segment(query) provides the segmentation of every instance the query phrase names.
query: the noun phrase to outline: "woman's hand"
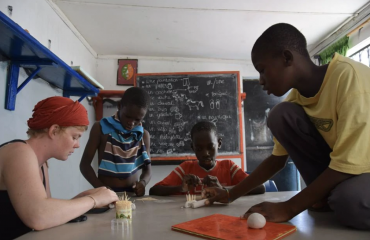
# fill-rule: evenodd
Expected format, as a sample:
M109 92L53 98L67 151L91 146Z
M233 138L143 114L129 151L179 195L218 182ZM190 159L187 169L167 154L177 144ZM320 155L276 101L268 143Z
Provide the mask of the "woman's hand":
M95 202L95 207L103 207L108 205L119 200L117 194L113 191L104 187L97 188L97 191L92 194L89 195L94 198L96 203Z
M98 188L90 189L80 193L73 198L73 199L83 197L89 195L91 195L95 193L101 189L102 188L107 188L105 187L100 187Z

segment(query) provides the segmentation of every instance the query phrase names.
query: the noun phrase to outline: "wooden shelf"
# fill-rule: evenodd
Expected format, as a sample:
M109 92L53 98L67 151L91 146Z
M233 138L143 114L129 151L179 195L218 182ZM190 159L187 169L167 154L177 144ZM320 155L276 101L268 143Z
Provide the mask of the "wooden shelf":
M36 75L51 84L63 90L63 96L67 97L74 96L80 96L79 102L87 96L95 96L99 93L99 89L94 86L39 42L26 31L0 11L0 60L6 60L10 61L10 65L7 80L5 108L11 110L15 110L16 95L24 88L29 81L33 79ZM18 88L19 67L27 68L33 72L28 77Z
M93 102L94 110L95 108L96 121L100 121L102 119L103 115L103 102L104 98L121 98L123 94L126 91L122 90L101 90L98 95L98 96L92 98Z

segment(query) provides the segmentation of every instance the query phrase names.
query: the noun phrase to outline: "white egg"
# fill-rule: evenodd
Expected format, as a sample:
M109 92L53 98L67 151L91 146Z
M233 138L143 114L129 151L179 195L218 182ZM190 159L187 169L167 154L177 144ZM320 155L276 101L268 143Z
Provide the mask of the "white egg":
M248 227L252 228L259 229L264 227L266 223L266 220L264 216L258 213L254 213L249 216L247 221Z

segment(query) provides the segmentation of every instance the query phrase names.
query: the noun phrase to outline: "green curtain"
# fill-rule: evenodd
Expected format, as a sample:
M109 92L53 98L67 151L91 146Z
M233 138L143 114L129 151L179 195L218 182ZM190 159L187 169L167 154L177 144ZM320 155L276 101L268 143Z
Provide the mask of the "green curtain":
M334 54L334 53L338 53L344 56L346 56L346 53L349 48L349 37L347 36L345 36L330 46L318 55L320 55L320 65L322 65L326 64L330 62Z

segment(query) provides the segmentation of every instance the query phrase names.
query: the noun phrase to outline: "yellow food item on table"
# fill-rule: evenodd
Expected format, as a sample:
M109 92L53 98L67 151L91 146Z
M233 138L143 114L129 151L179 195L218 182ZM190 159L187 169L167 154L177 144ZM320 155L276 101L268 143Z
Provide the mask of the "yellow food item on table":
M127 197L126 193L124 193L124 196L120 197L120 200L116 202L116 219L132 219L132 202L128 200L131 199Z

